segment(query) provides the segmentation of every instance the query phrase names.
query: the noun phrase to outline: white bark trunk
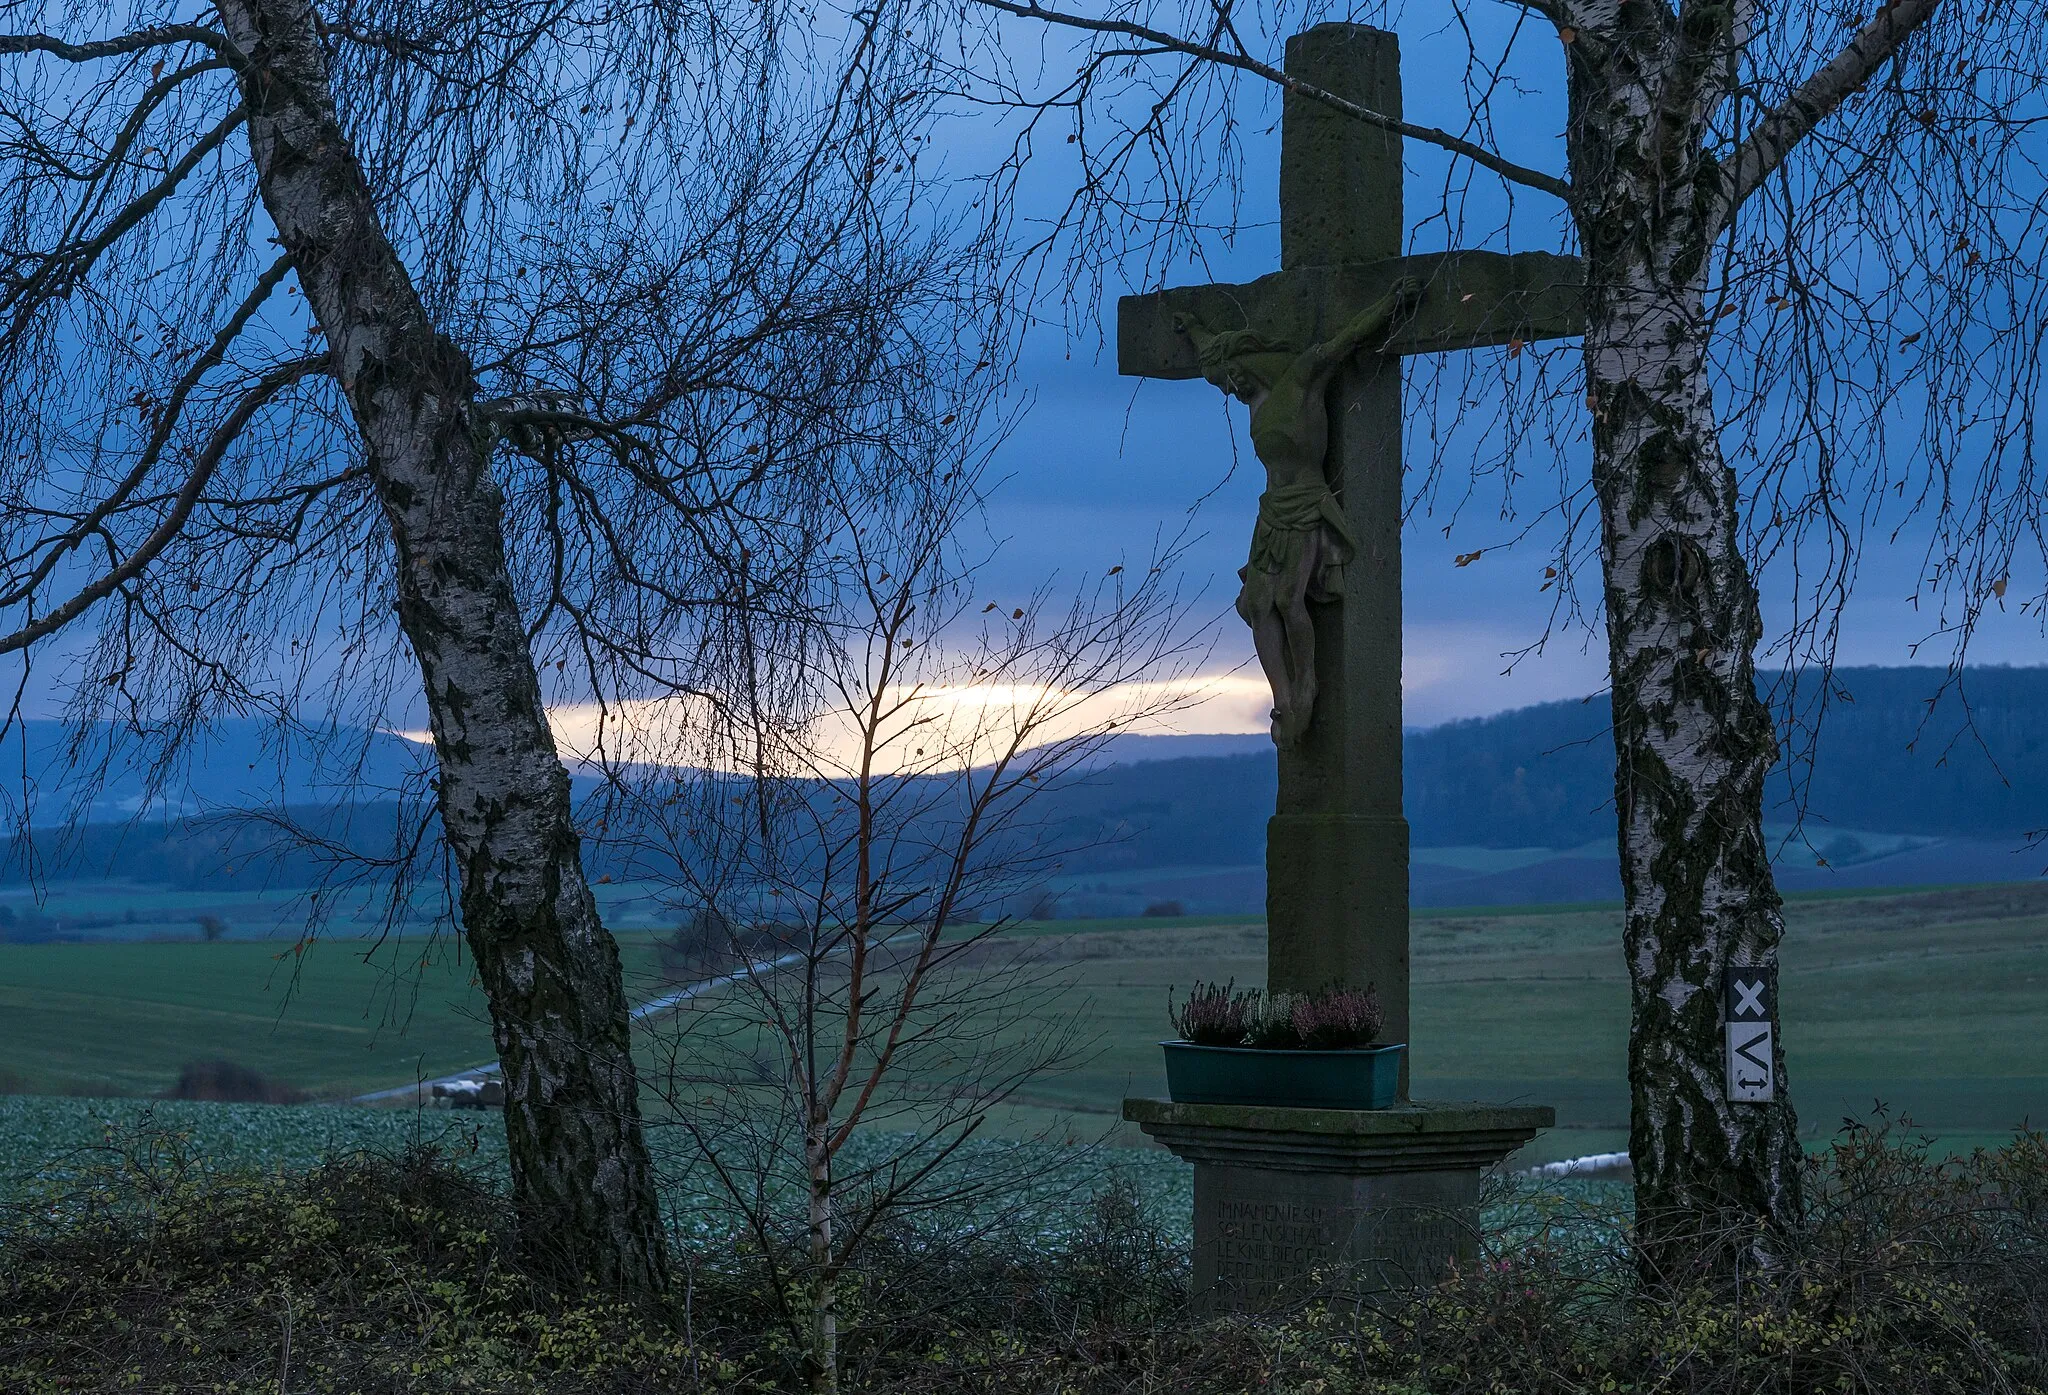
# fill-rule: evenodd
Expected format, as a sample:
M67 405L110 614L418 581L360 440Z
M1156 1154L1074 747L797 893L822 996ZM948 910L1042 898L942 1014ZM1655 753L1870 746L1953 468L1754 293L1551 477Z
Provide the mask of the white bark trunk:
M664 1248L649 1159L642 1139L619 960L582 872L566 774L554 748L507 566L499 492L489 475L490 438L475 417L476 387L467 358L434 328L384 231L358 159L337 120L314 12L308 0L220 0L228 36L255 64L242 80L260 192L330 346L331 362L359 429L399 559L399 619L419 661L439 765L439 808L458 871L465 933L487 993L505 1077L513 1195L528 1250L572 1281L644 1297L665 1282Z
M1570 149L1590 279L1585 361L1594 427L1594 483L1603 511L1602 558L1610 649L1626 950L1632 993L1630 1071L1638 1236L1645 1269L1658 1276L1703 1263L1718 1267L1759 1232L1796 1226L1800 1212L1797 1125L1783 1088L1783 1032L1775 1037L1780 1097L1771 1104L1732 1104L1725 1097L1720 979L1725 966L1774 965L1784 926L1761 826L1764 779L1777 754L1770 714L1755 692L1754 651L1762 633L1755 586L1740 548L1738 482L1721 453L1706 372L1708 255L1724 215L1726 183L1705 151L1705 120L1726 73L1725 36L1689 29L1660 4L1602 6L1604 24L1567 48L1572 67Z
M831 1155L827 1143L829 1120L814 1120L806 1140L806 1162L810 1186L808 1220L812 1277L811 1389L822 1393L838 1391L838 1277L833 1235L834 1203Z

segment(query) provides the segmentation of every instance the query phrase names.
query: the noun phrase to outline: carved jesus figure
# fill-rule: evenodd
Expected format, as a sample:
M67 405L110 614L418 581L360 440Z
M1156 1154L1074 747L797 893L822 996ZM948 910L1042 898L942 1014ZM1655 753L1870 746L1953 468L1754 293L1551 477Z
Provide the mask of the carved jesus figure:
M1253 631L1257 653L1274 695L1270 732L1277 745L1293 746L1308 729L1316 696L1314 633L1307 603L1337 600L1343 592L1343 565L1358 551L1358 540L1331 489L1326 464L1329 440L1328 388L1340 369L1364 346L1384 336L1396 318L1420 299L1420 283L1403 277L1386 296L1359 313L1332 338L1301 351L1248 329L1215 332L1188 315L1175 316L1175 328L1193 340L1206 379L1249 406L1251 443L1267 474L1236 609Z

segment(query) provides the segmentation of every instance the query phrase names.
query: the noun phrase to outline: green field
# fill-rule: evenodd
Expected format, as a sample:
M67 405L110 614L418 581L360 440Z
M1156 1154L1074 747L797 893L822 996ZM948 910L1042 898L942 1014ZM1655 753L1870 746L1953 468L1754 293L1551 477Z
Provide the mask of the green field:
M495 1053L481 995L452 935L391 940L323 939L296 953L288 940L0 945L0 1085L18 1093L155 1094L169 1087L186 1063L213 1058L230 1058L320 1099L336 1098L450 1072L490 1060ZM649 980L654 950L647 934L627 932L619 936L630 975L637 984Z
M240 889L229 880L214 889L182 890L118 880L79 880L0 888L0 943L185 941L201 939L201 921L215 919L230 940L295 939L302 933L314 898L309 888ZM375 936L394 918L405 933L424 937L446 918L442 888L432 882L417 888L408 900L394 909L385 887L328 888L319 899L326 933L336 938ZM592 888L607 925L622 931L648 931L675 923L669 890L653 882L601 882Z
M333 1098L447 1072L492 1056L480 998L450 940L431 947L403 940L366 956L367 941L324 940L299 957L277 942L0 945L0 1079L15 1091L149 1094L167 1088L187 1061L226 1056L319 1097ZM1794 901L1781 992L1794 1097L1810 1130L1820 1135L1880 1099L1958 1144L2048 1115L2048 888L2012 886ZM1563 1127L1537 1145L1536 1157L1619 1148L1627 1111L1624 1065L1626 994L1614 908L1519 908L1499 912L1418 912L1415 921L1414 1079L1418 1095L1554 1103ZM1255 983L1263 978L1262 928L1254 921L1209 919L1047 923L1023 928L1063 987L1046 1011L1078 1023L1097 1049L1083 1066L1034 1082L994 1121L1004 1133L1057 1132L1126 1138L1116 1119L1122 1096L1161 1089L1156 1042L1166 1034L1166 995L1198 978ZM652 941L643 933L621 935L634 993L654 993ZM650 1043L716 1021L723 1007L711 1002L647 1028ZM1052 1022L1015 1023L1012 1033L1044 1034Z
M73 1197L82 1185L126 1164L164 1176L177 1172L245 1173L307 1170L333 1158L365 1153L390 1157L418 1144L436 1148L458 1165L503 1183L506 1172L504 1132L491 1111L426 1111L309 1105L287 1106L120 1099L0 1097L0 1223L12 1203ZM1113 1181L1129 1183L1155 1215L1184 1224L1191 1211L1191 1169L1160 1150L1081 1150L990 1139L971 1141L941 1173L984 1180L1007 1177L1016 1187L1010 1198L1040 1211L1037 1227L1051 1231L1076 1219L1070 1197L1095 1193ZM672 1221L680 1229L726 1234L733 1224L724 1193L680 1131L654 1128L650 1135ZM901 1141L886 1134L857 1135L843 1156L851 1168L892 1153Z
M479 998L445 947L401 977L391 951L364 958L365 942L329 940L298 956L276 942L226 942L211 944L185 942L0 946L0 1069L18 1091L142 1094L165 1090L189 1061L230 1058L311 1093L326 1095L403 1079L422 1066L429 1074L490 1058L493 1053Z
M1791 1089L1808 1131L1823 1136L1880 1100L1955 1144L1988 1139L2026 1120L2048 1123L2048 888L2010 886L1853 898L1829 895L1790 903L1781 990ZM1418 1096L1542 1102L1557 1106L1561 1128L1535 1151L1560 1156L1625 1148L1627 987L1619 945L1618 909L1524 908L1507 912L1417 912L1413 923L1414 1091ZM1141 921L1076 937L1069 950L1108 1048L1090 1069L1034 1090L1033 1101L1054 1109L1112 1111L1123 1092L1161 1090L1155 1041L1164 1035L1167 990L1199 978L1255 983L1263 979L1262 929L1221 925L1162 932Z

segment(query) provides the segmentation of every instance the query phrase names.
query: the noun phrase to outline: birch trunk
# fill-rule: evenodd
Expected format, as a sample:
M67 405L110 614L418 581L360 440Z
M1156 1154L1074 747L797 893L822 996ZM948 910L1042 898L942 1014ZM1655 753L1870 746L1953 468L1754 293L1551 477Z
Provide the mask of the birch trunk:
M1590 286L1585 353L1610 650L1619 839L1632 1010L1629 1060L1639 1256L1653 1279L1696 1267L1725 1268L1744 1247L1799 1224L1800 1198L1796 1120L1785 1091L1783 1032L1777 1033L1778 1100L1767 1105L1726 1100L1720 984L1723 967L1774 965L1784 925L1761 825L1764 780L1778 749L1769 711L1755 691L1754 651L1762 633L1756 586L1738 544L1740 502L1735 474L1722 456L1706 372L1708 256L1724 216L1726 183L1706 151L1706 117L1726 88L1728 37L1682 22L1661 3L1606 7L1607 23L1570 44L1572 108L1569 143Z
M649 1159L642 1136L619 959L582 872L567 777L554 747L507 565L500 494L490 475L491 434L476 414L476 385L466 356L433 327L383 226L357 157L338 123L315 14L308 0L220 0L228 36L252 61L242 80L260 194L331 349L331 362L360 432L397 555L400 622L420 665L439 766L439 807L458 871L466 939L486 991L507 1088L506 1119L514 1203L527 1253L566 1282L639 1298L664 1287L665 1253Z
M837 1356L838 1314L837 1268L833 1245L833 1186L829 1120L814 1118L806 1144L806 1161L809 1178L808 1225L812 1274L810 1381L812 1390L828 1395L839 1389Z

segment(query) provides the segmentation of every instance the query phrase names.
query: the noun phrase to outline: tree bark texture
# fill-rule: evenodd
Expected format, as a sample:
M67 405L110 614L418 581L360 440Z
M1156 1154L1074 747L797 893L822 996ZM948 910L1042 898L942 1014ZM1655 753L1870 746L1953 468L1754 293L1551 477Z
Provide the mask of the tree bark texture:
M643 1298L664 1287L667 1266L652 1171L642 1132L620 963L581 867L567 776L554 745L507 564L500 492L490 476L491 432L477 414L477 387L467 357L432 326L407 271L387 237L355 150L339 125L315 13L307 0L220 0L228 36L250 61L241 78L260 193L330 347L331 365L359 429L396 552L400 622L420 665L439 765L439 807L459 876L465 935L487 994L504 1076L513 1198L525 1250L564 1283Z
M1718 1268L1800 1220L1800 1151L1785 1083L1783 1031L1775 1034L1777 1100L1735 1104L1726 1099L1721 982L1724 967L1775 965L1784 924L1761 823L1764 781L1778 750L1769 711L1755 691L1754 652L1762 631L1756 587L1739 545L1738 480L1721 453L1707 374L1709 254L1729 212L1728 181L1708 150L1707 116L1724 100L1733 71L1728 7L1634 2L1581 6L1591 23L1566 48L1572 71L1569 152L1588 267L1587 376L1610 649L1619 847L1626 906L1624 935L1632 1002L1629 1062L1639 1255L1653 1278L1704 1264Z
M809 1366L809 1387L820 1395L831 1395L839 1389L838 1342L838 1262L833 1231L835 1203L832 1150L829 1145L830 1119L814 1108L807 1123L805 1158L809 1183L808 1224L811 1270L811 1348Z

